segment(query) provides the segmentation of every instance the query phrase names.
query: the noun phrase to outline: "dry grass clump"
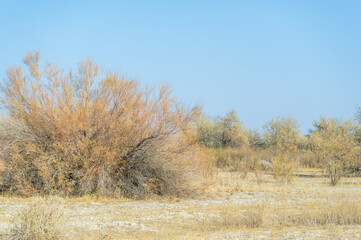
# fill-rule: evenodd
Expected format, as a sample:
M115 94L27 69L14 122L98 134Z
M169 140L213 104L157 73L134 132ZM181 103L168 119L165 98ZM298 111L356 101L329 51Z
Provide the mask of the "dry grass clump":
M298 214L294 216L291 216L290 221L299 225L313 226L320 225L327 225L331 224L340 225L361 225L361 204L357 201L339 201L341 202L330 204L332 203L322 203L316 204L317 208L308 208Z
M208 230L216 231L224 229L252 228L256 228L261 227L264 221L264 205L256 205L246 209L242 209L236 206L223 209L220 213L220 215L203 222L202 227Z
M11 239L18 240L49 240L64 239L64 233L62 223L63 223L62 212L62 204L59 200L55 199L46 200L44 199L40 199L32 203L28 204L28 206L21 210L18 215L14 218L13 223L13 227L10 232Z
M9 118L0 125L0 191L8 193L26 196L38 194L54 194L71 195L98 194L102 196L124 196L130 198L144 198L154 195L171 195L180 197L195 193L194 183L200 182L198 178L197 159L195 152L194 122L199 112L197 108L187 109L179 104L166 86L162 86L158 91L150 88L142 88L135 80L127 79L116 73L101 74L96 63L89 60L80 63L77 74L66 72L53 64L48 64L41 70L39 53L30 53L24 60L27 70L20 67L13 67L8 70L6 81L2 87L3 103L9 114Z

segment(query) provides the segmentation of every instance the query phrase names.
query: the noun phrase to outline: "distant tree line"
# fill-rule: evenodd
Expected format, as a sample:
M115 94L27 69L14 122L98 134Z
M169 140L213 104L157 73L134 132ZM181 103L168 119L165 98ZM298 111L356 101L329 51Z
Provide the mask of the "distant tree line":
M331 184L336 184L342 176L361 175L361 109L358 107L354 120L344 121L324 117L313 123L313 129L306 135L302 135L296 120L288 117L279 117L271 120L264 125L262 134L250 129L246 129L234 110L228 113L223 117L211 118L203 115L198 123L198 141L208 148L212 148L217 150L215 163L219 167L229 167L235 169L240 165L243 171L254 170L261 167L268 161L274 172L276 178L280 177L289 180L293 172L299 167L308 167L321 168L325 170L325 174L330 178Z

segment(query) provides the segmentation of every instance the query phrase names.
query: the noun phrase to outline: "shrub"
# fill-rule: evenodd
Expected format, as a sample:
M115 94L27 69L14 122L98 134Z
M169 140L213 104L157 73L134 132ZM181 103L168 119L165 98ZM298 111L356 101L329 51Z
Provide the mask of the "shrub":
M218 130L216 126L216 123L206 116L202 115L199 120L197 125L198 137L199 142L205 145L206 147L211 148L218 148L220 147L220 143Z
M286 118L282 117L282 118L273 119L268 123L264 127L264 136L265 142L267 147L273 151L271 157L273 165L272 169L274 173L274 178L280 180L280 182L289 182L292 180L293 174L297 164L297 156L300 150L305 143L306 139L302 136L298 126L297 121L291 118Z
M355 127L354 125L355 135L355 141L359 144L361 144L361 107L359 106L358 106L356 111L354 119L356 122Z
M250 129L246 131L248 132L247 133L249 145L257 149L264 149L265 147L265 143L260 134L257 130L254 130Z
M323 165L330 180L332 185L337 184L341 177L346 175L351 170L358 166L360 162L360 148L355 141L353 127L351 122L344 122L333 119L322 118L319 122L314 122L315 130L311 134L312 150L321 156L322 156Z
M226 169L232 171L242 172L246 176L248 171L255 170L258 159L255 151L251 148L247 146L245 146L238 148L221 148L216 150L215 157L215 166L222 169Z
M62 230L62 211L61 213L62 203L56 199L44 200L46 199L41 199L27 205L28 206L21 210L18 215L14 218L13 223L13 227L10 232L11 239L22 240L49 240L64 239L64 234Z
M297 150L302 141L302 137L301 132L298 127L297 121L291 118L276 118L278 119L273 119L269 122L265 124L264 129L264 134L265 142L267 147L271 147L281 152L288 152Z
M215 164L218 168L234 170L238 169L242 162L244 155L239 149L231 148L224 148L226 149L221 148L216 151Z
M158 91L150 88L142 88L135 80L127 79L116 73L100 73L97 64L89 60L80 62L77 74L65 71L52 64L47 64L41 71L39 53L29 53L24 60L27 71L20 67L13 67L8 70L6 81L2 87L3 103L9 114L9 121L3 121L0 136L0 160L5 168L0 174L3 191L21 195L31 195L41 193L58 193L68 195L95 194L116 196L120 195L133 198L144 198L151 195L173 195L182 196L194 193L192 182L197 176L198 170L191 165L198 160L192 153L195 147L194 124L199 112L197 108L187 109L179 104L166 86L160 87Z
M220 119L221 120L217 123L217 127L219 128L220 135L219 140L220 138L220 145L223 147L240 147L248 144L248 138L247 133L235 110L233 110Z
M273 166L272 164L272 169L274 174L274 178L278 180L282 183L288 183L292 180L296 166L296 164L291 158L290 160L290 155L281 154L276 156L272 158Z
M233 110L225 115L225 116L214 121L207 117L203 115L198 123L198 138L201 143L210 148L219 148L236 147L236 148L248 145L248 136L250 134L246 131L235 110Z

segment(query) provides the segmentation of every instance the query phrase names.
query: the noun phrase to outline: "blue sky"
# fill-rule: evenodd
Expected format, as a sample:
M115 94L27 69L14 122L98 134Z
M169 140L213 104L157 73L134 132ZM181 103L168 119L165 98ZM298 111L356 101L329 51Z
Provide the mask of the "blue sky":
M361 1L334 1L330 0L306 1L122 1L0 1L0 76L3 81L7 67L20 64L22 57L30 50L39 50L43 58L66 68L75 68L78 61L90 57L106 69L117 70L137 79L146 85L159 85L164 82L171 86L179 100L188 105L201 104L205 112L211 116L222 115L234 108L247 127L261 129L264 123L278 116L288 116L297 119L304 134L312 125L312 121L324 116L346 119L352 118L357 105L361 105Z

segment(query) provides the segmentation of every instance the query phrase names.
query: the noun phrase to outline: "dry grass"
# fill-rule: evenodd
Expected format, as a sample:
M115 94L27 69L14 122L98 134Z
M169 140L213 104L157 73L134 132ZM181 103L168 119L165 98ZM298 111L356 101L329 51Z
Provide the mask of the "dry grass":
M253 206L250 208L246 209L242 211L238 208L230 208L221 212L218 224L217 223L218 218L215 222L221 229L228 228L241 228L239 227L256 228L262 226L263 222L264 214L264 206L260 205L258 206Z
M214 217L201 220L197 224L192 227L195 229L201 229L206 232L213 231L236 230L242 230L256 228L264 228L302 226L307 226L311 227L333 225L361 225L361 207L358 201L341 201L337 203L323 202L305 203L301 206L297 206L305 210L297 210L294 206L289 205L280 209L267 204L248 206L235 206L221 207L220 214ZM217 210L217 207L212 210Z
M13 222L13 226L10 231L10 235L11 239L18 240L49 240L64 239L64 230L62 227L63 216L62 213L62 206L61 202L57 199L51 199L47 200L43 199L40 199L36 201L29 204L24 208L14 217Z
M257 206L253 206L249 208L240 207L234 206L222 207L218 215L210 218L206 218L201 220L194 226L193 225L194 230L199 229L206 232L213 231L229 230L251 228L256 228L262 226L263 222L264 214L264 205L259 205Z
M341 237L351 239L360 239L361 227L360 218L361 212L357 200L361 199L361 178L344 179L339 186L330 186L327 179L321 178L320 172L313 169L309 169L302 174L313 174L319 176L315 178L305 178L297 177L289 184L279 184L270 173L262 176L264 180L261 184L257 184L256 176L249 174L244 180L241 173L233 172L214 173L214 183L213 187L218 194L197 200L185 199L164 198L160 200L144 200L140 201L124 199L98 198L91 196L79 198L66 198L64 215L66 222L64 228L70 239L124 239L178 239L183 237L187 239L246 239L255 238L278 239L337 239ZM5 222L9 221L7 214L15 212L18 207L38 200L32 199L0 197L0 204L0 223L0 227Z
M336 203L324 202L320 202L313 204L315 206L306 208L298 214L290 217L290 221L296 224L310 226L322 226L331 224L340 225L361 225L361 208L360 201L344 200Z

